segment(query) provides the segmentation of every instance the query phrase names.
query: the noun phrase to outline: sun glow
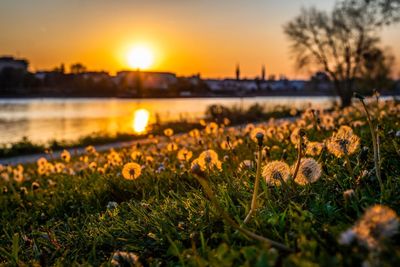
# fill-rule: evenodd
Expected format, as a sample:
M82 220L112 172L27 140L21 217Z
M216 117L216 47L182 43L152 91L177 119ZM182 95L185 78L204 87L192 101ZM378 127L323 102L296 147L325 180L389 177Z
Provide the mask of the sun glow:
M127 56L127 60L130 67L136 69L147 69L153 65L154 61L154 54L152 50L147 46L143 45L139 45L134 47L128 52Z
M134 132L139 134L144 133L146 132L146 128L148 124L149 118L149 112L145 109L139 109L135 111L134 115L132 129L133 127Z

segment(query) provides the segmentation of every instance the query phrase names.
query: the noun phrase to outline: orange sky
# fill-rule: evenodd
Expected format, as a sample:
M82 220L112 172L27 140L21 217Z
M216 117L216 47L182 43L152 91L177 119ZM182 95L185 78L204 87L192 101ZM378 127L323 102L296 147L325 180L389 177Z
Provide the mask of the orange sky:
M0 4L0 55L17 55L29 59L32 70L50 69L63 62L67 67L72 63L81 62L91 70L106 70L113 73L119 70L128 68L127 51L134 45L144 43L153 48L156 61L151 70L175 72L179 75L189 75L201 72L203 77L221 77L234 76L235 64L240 63L243 76L252 77L260 74L262 63L266 66L267 74L284 74L292 78L308 76L295 70L290 55L288 42L283 33L282 25L299 13L301 7L314 5L323 9L330 9L335 1L301 0L278 1L258 0L249 1L229 0L212 1L208 0L151 0L145 1L123 0L3 0ZM384 46L391 46L395 56L400 60L400 43L399 25L385 31L382 37ZM396 75L400 70L396 67Z

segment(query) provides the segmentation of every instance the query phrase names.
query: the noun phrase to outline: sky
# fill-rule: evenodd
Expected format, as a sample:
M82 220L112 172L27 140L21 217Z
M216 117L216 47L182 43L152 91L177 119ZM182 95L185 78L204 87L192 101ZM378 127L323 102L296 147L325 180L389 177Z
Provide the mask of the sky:
M114 72L129 68L127 56L130 50L139 44L150 48L154 55L154 63L150 69L156 71L170 71L184 76L200 73L204 77L220 78L234 76L236 64L240 64L242 77L250 77L260 76L261 66L265 65L267 76L284 74L290 78L301 78L309 74L295 70L293 58L290 53L289 42L283 31L283 25L297 15L302 7L316 6L321 9L330 10L336 1L318 0L152 0L141 1L125 0L0 0L0 55L10 55L28 58L31 71L47 70L64 63L67 67L76 62L81 62L90 70ZM382 44L390 48L400 62L400 28L398 24L382 32ZM395 76L400 77L400 64L396 63Z

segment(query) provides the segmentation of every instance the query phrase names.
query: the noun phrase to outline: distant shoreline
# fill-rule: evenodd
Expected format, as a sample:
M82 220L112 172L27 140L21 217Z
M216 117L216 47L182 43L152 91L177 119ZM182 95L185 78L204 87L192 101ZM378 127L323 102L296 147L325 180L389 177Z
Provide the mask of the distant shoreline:
M296 96L336 96L332 93L316 92L297 92L272 92L257 94L221 94L206 94L180 95L171 95L149 96L146 95L141 97L136 96L122 95L109 96L95 95L64 95L60 94L34 95L19 95L21 94L13 95L0 95L0 99L3 98L5 99L10 98L102 98L141 99L143 98L148 99L158 99L181 98L183 99L188 98L247 98L260 97L271 96L275 97Z
M74 99L82 98L91 99L134 99L181 99L204 98L244 98L267 97L336 97L336 95L330 92L291 91L289 92L268 92L248 94L234 94L236 95L228 94L205 94L191 95L179 96L173 95L151 96L145 96L141 97L133 96L120 96L122 95L117 96L85 95L57 95L53 94L47 95L0 95L0 99L55 99L53 98ZM383 96L400 96L400 92L389 92L385 91L380 93Z

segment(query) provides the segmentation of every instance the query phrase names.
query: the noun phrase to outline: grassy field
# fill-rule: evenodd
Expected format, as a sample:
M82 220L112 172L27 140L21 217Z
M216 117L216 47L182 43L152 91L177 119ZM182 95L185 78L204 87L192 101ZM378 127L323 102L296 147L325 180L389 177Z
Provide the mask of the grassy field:
M371 119L369 124L365 110L358 99L354 106L343 110L322 111L309 109L294 119L269 120L255 125L249 124L242 127L230 127L228 119L217 123L202 123L202 127L181 135L174 135L172 130L165 130L163 138L153 137L151 144L97 154L93 147L88 147L86 155L72 159L66 151L60 160L52 162L41 159L35 165L1 166L0 225L0 264L25 266L40 265L69 266L73 265L156 266L362 266L400 266L400 237L398 233L400 208L400 104L392 102L378 103L371 99L367 108Z

